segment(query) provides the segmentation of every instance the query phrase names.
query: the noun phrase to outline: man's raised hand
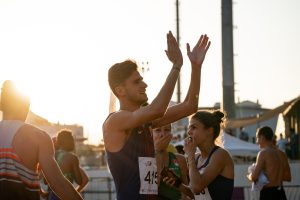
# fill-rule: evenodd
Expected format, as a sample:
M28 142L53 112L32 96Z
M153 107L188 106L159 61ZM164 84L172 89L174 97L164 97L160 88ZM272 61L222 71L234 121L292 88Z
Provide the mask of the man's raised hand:
M169 31L169 33L167 35L167 50L165 50L166 54L168 58L173 64L175 66L180 69L183 64L183 60L181 51L177 42L171 31Z
M189 43L187 43L187 54L189 58L192 65L192 66L201 67L203 62L205 58L206 53L209 48L211 43L209 40L209 39L206 34L205 35L201 35L201 36L194 48L193 48L191 52Z

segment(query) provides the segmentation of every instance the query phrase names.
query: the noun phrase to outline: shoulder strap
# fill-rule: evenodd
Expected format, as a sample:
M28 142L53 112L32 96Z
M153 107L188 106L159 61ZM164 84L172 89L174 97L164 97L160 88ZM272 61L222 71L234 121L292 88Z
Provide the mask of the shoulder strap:
M4 120L0 122L0 139L1 137L0 143L0 147L3 148L12 148L12 143L15 136L18 132L19 130L25 123L21 121L15 120Z
M201 156L201 154L198 154L196 158L196 167L198 164L198 162Z
M219 146L215 146L210 153L204 164L197 169L199 170L207 166L213 153L219 148Z

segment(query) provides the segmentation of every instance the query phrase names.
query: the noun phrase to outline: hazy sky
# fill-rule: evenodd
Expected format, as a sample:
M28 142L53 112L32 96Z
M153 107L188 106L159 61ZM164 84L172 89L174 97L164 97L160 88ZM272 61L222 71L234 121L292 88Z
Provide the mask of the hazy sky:
M144 75L149 86L147 91L150 101L154 98L166 78L171 66L164 52L166 45L166 33L170 30L175 33L175 0L154 1L150 0L112 0L108 1L94 0L79 1L75 0L28 0L24 1L0 0L0 83L7 79L15 80L24 91L30 95L34 112L54 122L69 123L76 123L84 125L86 134L92 143L98 143L102 137L101 125L108 113L109 91L107 80L107 70L113 64L129 58L135 59L139 64L149 62L145 67L150 69ZM259 100L263 107L273 108L300 95L300 21L300 0L235 0L233 6L234 18L234 58L236 99L254 101ZM222 97L221 63L221 0L181 0L180 5L180 42L184 57L184 64L182 72L182 92L183 98L186 93L189 81L190 66L186 54L185 43L190 42L193 46L202 33L208 34L212 43L203 66L202 81L200 99L200 106L213 106L215 102L220 102Z

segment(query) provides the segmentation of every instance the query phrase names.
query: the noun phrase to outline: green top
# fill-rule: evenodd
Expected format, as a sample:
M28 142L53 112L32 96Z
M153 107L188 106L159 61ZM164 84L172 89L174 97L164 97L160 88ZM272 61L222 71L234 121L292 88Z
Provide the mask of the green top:
M55 158L59 166L61 166L62 160L63 160L66 153L68 153L67 151L60 149L58 150L57 150L55 154ZM66 172L68 173L63 173L64 176L72 183L73 183L75 179L72 173L70 172Z
M181 199L181 192L174 188L170 187L163 182L162 180L158 189L158 199L161 200L177 200ZM168 152L169 157L169 161L168 168L174 172L180 179L181 175L179 164L176 158L176 155L170 152Z

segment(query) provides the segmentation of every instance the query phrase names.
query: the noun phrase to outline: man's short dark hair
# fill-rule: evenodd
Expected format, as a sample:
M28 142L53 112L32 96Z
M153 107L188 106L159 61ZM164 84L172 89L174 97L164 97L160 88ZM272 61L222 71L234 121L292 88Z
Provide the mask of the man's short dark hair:
M113 93L117 96L115 89L116 87L120 85L135 71L137 71L137 63L131 60L126 60L126 61L119 63L117 63L110 67L109 71L108 72L108 79L109 85Z
M274 134L273 130L269 127L267 126L265 126L263 127L258 130L258 134L259 136L263 136L267 141L272 141Z

